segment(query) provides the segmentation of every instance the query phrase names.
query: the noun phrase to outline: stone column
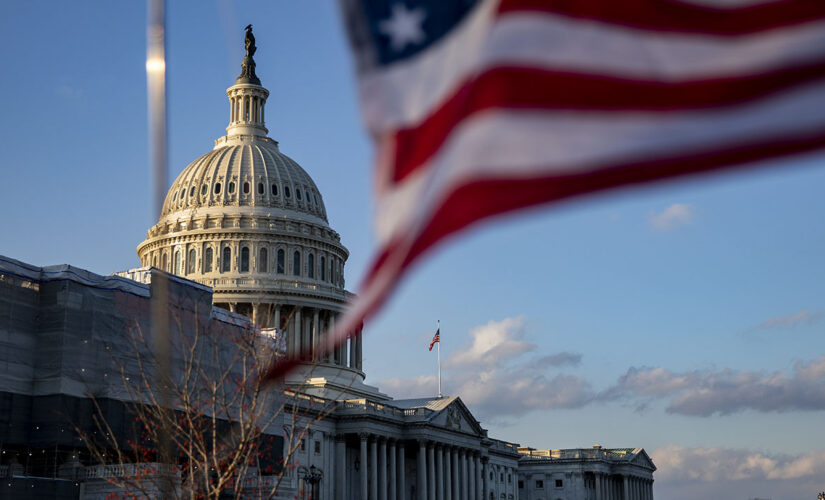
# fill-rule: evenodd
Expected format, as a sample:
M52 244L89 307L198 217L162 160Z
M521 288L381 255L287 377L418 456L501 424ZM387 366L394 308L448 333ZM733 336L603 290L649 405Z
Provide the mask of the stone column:
M461 492L460 496L461 500L469 500L469 490L468 471L467 454L465 449L461 449L459 453L460 454L461 474Z
M388 483L389 489L388 496L389 500L397 500L396 485L397 487L397 476L396 453L396 445L395 440L390 440L388 452L389 460L389 465L388 469L389 473L389 478Z
M417 461L417 498L420 500L427 500L427 493L426 460L425 458L426 454L426 445L424 440L420 440Z
M481 496L482 500L487 500L489 496L489 457L481 457L481 474L482 478L481 483Z
M436 500L444 500L444 483L445 479L444 474L444 452L443 447L439 445L436 450L435 464L436 470Z
M277 329L279 334L283 335L283 332L281 330L280 318L281 314L281 305L276 305L272 308L274 309L273 316L271 320L271 324L270 326Z
M298 356L301 350L302 346L302 327L301 329L302 321L302 308L299 306L295 306L292 322L292 327L294 339L293 345L294 349L292 356Z
M360 499L368 499L368 464L367 441L368 433L359 433L360 443L360 475L361 482L360 486L361 494Z
M623 500L630 500L630 494L629 490L628 477L625 475L621 475L622 481L623 496Z
M335 451L336 455L334 473L336 483L334 499L339 500L346 500L346 484L345 480L346 476L346 467L345 458L346 454L345 443L343 434L335 435Z
M356 368L357 364L356 359L356 350L355 346L360 338L357 332L351 337L349 355L349 367Z
M452 468L451 447L447 447L443 449L444 455L444 474L445 478L444 491L444 500L452 500L453 498L452 494L453 484L452 486L453 480Z
M335 329L335 314L332 310L329 312L328 329L327 335L328 333ZM327 355L327 362L334 363L334 352L330 351Z
M458 450L455 448L451 448L450 452L452 465L452 500L461 500L461 488L460 490L461 481Z
M436 477L435 468L434 443L430 441L427 446L427 466L428 470L427 475L427 486L428 492L427 497L431 500L436 500Z
M358 370L362 370L362 326L358 331L356 346L356 367Z
M397 450L398 458L397 464L398 466L397 476L398 482L398 498L401 500L407 500L407 495L405 477L406 468L405 463L405 446L403 442L399 441Z
M370 472L369 476L370 492L370 500L378 500L378 479L377 474L378 470L377 455L377 440L374 436L370 441Z
M478 463L476 453L472 452L468 457L469 461L470 478L469 485L470 496L471 500L478 500L477 489L477 484L478 470L477 465Z
M315 308L313 314L311 331L312 335L312 359L317 362L318 359L318 347L320 342L319 313L319 309Z
M387 451L386 440L382 437L380 440L380 444L378 466L378 500L387 500Z

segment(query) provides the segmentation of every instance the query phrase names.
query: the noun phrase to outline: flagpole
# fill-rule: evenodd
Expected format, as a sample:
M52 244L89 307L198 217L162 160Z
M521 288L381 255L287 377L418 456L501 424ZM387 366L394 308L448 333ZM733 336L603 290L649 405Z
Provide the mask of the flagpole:
M438 320L437 332L439 332L438 353L438 398L442 398L441 377L441 372L440 349L440 343L441 345L440 336L440 320Z

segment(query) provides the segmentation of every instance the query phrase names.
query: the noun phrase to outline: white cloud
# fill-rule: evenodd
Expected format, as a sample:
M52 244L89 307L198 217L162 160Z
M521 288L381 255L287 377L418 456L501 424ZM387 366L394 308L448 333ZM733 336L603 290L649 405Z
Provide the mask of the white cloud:
M469 334L471 339L469 347L463 347L456 353L447 358L445 362L445 367L459 367L466 366L483 367L497 366L536 348L535 344L528 343L523 341L524 331L524 317L513 317L498 321L491 321L484 325L472 329Z
M650 223L654 229L661 231L665 231L673 229L677 227L685 225L691 222L695 215L693 208L689 205L680 203L675 203L665 208L662 212L651 214L650 219Z
M657 481L696 481L709 482L727 480L757 480L761 479L778 480L798 479L809 477L825 477L825 450L794 455L766 453L752 450L715 447L711 448L693 448L676 445L669 445L652 451L651 455L657 467L656 477Z
M641 401L642 406L656 399L668 400L667 412L696 416L725 415L749 409L764 412L780 412L798 410L825 410L825 354L816 359L808 362L796 362L790 374L785 372L739 371L727 369L719 371L703 370L676 373L664 368L630 368L614 385L600 394L599 399L606 400L624 399Z
M812 323L823 318L823 314L821 311L811 312L808 310L804 310L794 314L778 317L771 318L756 326L755 329L762 330L776 328L790 328L805 323Z
M470 331L467 344L446 359L443 383L445 393L459 395L482 419L505 415L520 415L533 410L555 408L578 408L592 401L595 393L588 382L581 377L559 374L553 376L547 375L547 370L554 367L578 365L581 359L581 354L567 352L557 353L530 360L527 355L537 346L524 340L524 317L513 317L498 321L491 321ZM437 390L437 378L429 375L408 379L393 378L380 381L379 386L385 391L403 398L422 397L435 394Z

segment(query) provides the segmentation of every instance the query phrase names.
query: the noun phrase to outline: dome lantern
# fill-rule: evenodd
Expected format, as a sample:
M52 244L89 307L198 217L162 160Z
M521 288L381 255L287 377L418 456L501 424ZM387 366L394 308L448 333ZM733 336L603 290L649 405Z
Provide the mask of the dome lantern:
M227 136L247 135L266 136L268 132L265 126L265 104L269 94L268 90L263 87L255 72L255 62L253 56L257 49L252 31L252 25L247 25L244 42L246 54L242 62L242 73L236 80L235 85L226 90L230 103L230 118L229 125L226 129Z

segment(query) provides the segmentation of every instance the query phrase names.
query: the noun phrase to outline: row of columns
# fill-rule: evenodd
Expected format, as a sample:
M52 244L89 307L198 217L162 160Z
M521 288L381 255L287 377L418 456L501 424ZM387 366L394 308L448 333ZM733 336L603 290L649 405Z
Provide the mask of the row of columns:
M478 451L445 445L427 440L420 440L414 444L416 467L415 497L412 496L412 485L406 483L406 447L410 442L361 433L359 447L360 500L463 500L485 499L488 493L487 472L487 461ZM345 470L346 447L343 437L338 437L336 444L336 472ZM347 488L345 474L336 474L336 500L345 500Z
M346 342L342 344L333 352L328 353L322 360L318 358L319 347L325 335L335 327L336 312L324 309L299 306L289 306L289 310L285 310L280 304L252 304L252 321L263 327L273 327L284 332L286 339L287 356L297 356L300 352L311 353L306 359L310 360L329 363L344 367L362 370L363 355L361 329L350 334ZM237 307L235 303L230 303L230 310L236 312Z
M594 475L594 500L652 500L653 496L652 487L653 483L652 479L629 475L614 475L605 473L597 472Z
M229 96L231 112L231 123L254 123L259 122L263 124L265 122L264 118L265 100L261 97L250 95Z

